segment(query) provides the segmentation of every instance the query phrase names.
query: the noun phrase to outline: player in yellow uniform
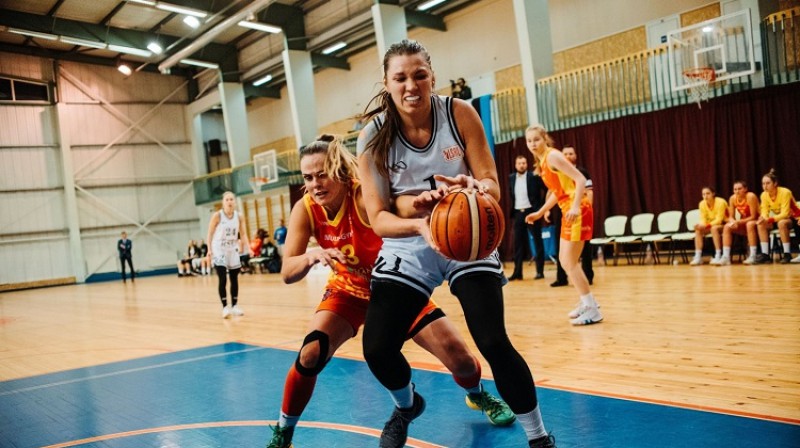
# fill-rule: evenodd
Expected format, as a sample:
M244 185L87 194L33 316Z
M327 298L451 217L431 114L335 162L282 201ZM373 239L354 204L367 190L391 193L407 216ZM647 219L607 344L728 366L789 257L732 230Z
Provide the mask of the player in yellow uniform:
M530 224L543 217L546 212L556 205L562 210L562 220L560 240L559 260L580 295L580 304L568 314L573 325L587 325L601 322L603 317L599 310L599 306L591 292L588 280L579 262L584 244L591 239L593 230L593 212L592 205L585 196L586 178L561 152L551 147L553 141L542 126L530 126L526 131L526 145L540 165L542 179L549 191L544 205L537 211L528 215L525 221Z
M361 193L355 158L340 141L327 134L300 150L300 167L306 191L304 197L294 205L290 216L281 275L286 283L294 283L305 277L312 267L320 263L332 268L323 297L309 325L309 329L295 363L290 369L286 379L280 417L267 448L290 448L295 427L313 392L317 377L338 348L355 335L364 322L370 297L371 273L383 241L373 231L368 220ZM481 365L468 349L464 339L431 299L412 324L407 336L438 358L453 374L454 380L467 391L466 402L469 407L484 411L492 424L504 426L512 424L516 418L506 403L485 391L480 381ZM308 250L308 242L313 235L321 247Z
M800 215L792 193L789 189L779 186L776 173L774 167L762 177L762 187L760 216L757 220L757 227L761 248L761 252L751 264L766 264L772 262L769 247L769 233L774 227L778 228L783 248L781 263L791 263L790 234L793 223L792 219Z
M756 221L759 215L759 203L758 198L754 193L749 191L746 183L741 180L736 180L733 185L733 194L729 200L729 206L727 220L723 228L723 244L722 257L716 265L731 265L730 257L731 249L734 234L742 235L746 235L748 240L749 254L749 258L755 259L757 251L757 240Z
M707 186L702 188L702 199L698 206L700 213L699 221L695 226L694 230L695 234L695 255L689 264L693 266L702 265L702 253L705 235L711 233L715 249L715 255L710 264L715 265L719 264L722 254L722 233L723 227L728 211L728 203L722 198L718 198L714 189Z

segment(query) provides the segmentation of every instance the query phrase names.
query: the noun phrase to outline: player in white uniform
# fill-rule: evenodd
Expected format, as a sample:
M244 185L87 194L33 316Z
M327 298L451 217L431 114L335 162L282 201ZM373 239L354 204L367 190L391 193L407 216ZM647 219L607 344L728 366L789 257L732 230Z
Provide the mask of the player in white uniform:
M434 288L446 280L461 303L469 330L479 349L491 366L499 393L517 415L531 448L554 448L555 444L544 428L530 369L511 343L505 329L502 287L506 281L496 252L484 259L472 262L458 262L447 259L433 249L428 221L431 208L455 185L476 189L497 199L500 194L496 170L478 114L468 103L433 94L434 77L428 52L417 42L405 40L391 46L384 57L384 90L373 99L379 106L365 115L371 119L358 138L359 168L365 205L374 231L385 240L372 274L372 293L363 334L364 356L373 374L392 395L396 408L382 431L380 448L399 448L405 445L409 423L423 412L426 403L411 383L410 367L401 352L407 328L428 300Z
M239 316L244 314L242 310L238 305L238 277L241 267L239 254L240 250L240 238L244 248L249 248L249 243L244 224L235 208L236 201L235 196L232 192L224 192L223 197L223 207L218 213L214 213L210 221L207 238L209 248L208 257L218 276L218 292L223 307L222 318L228 318L232 315ZM226 295L226 280L229 275L230 282L231 306L228 305Z

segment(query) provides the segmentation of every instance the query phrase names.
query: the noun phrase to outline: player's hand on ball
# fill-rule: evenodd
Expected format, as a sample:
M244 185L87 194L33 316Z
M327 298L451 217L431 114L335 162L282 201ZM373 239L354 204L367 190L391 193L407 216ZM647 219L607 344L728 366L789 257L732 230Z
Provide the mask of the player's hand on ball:
M445 182L449 187L449 192L459 188L473 189L480 193L485 193L488 191L488 187L473 177L468 175L460 174L454 177L450 177L441 175L435 175L434 179L438 181Z

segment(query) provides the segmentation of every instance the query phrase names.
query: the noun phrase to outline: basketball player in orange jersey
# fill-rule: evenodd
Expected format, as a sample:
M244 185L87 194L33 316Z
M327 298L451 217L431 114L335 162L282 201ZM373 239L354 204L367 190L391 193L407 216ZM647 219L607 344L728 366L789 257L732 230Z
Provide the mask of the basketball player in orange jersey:
M368 104L368 123L358 136L357 149L365 206L375 233L384 239L372 276L372 295L364 327L364 356L372 373L389 392L394 402L394 409L381 434L380 448L403 448L407 439L410 422L420 416L425 408L425 400L411 382L412 372L401 350L409 327L428 302L434 290L446 281L461 305L468 328L478 348L491 367L499 393L514 412L525 433L529 448L552 448L556 445L544 426L530 368L511 342L505 329L503 287L507 283L497 251L480 260L463 262L446 258L433 247L428 220L431 210L453 186L461 186L500 198L497 172L478 112L466 101L438 95L434 91L435 78L429 53L418 41L403 40L390 46L383 57L383 88Z
M731 265L731 248L734 234L743 235L747 236L749 251L749 259L755 260L757 249L757 241L756 222L759 212L759 202L757 197L754 193L749 191L746 183L741 180L736 180L733 185L733 194L730 198L727 220L723 228L722 242L723 246L722 251L722 256L717 263L711 263L718 265Z
M292 207L281 274L286 283L294 283L305 277L313 266L319 263L333 267L323 298L309 325L310 330L304 341L295 364L290 369L286 379L281 414L268 448L290 448L294 429L313 392L317 376L339 347L354 336L364 321L370 296L371 271L383 242L372 230L365 211L354 157L339 140L324 134L321 138L300 150L300 166L307 194ZM455 381L467 391L466 402L473 409L482 409L492 424L504 426L514 423L515 416L505 403L483 390L480 380L481 366L454 327L432 300L410 326L406 336L437 357L453 374ZM310 236L315 236L321 248L306 251Z
M540 164L542 178L549 191L544 205L537 211L526 216L526 222L531 223L542 218L547 211L557 205L562 212L559 260L580 295L580 303L568 315L573 325L588 325L601 322L603 317L599 310L599 305L594 298L586 276L579 261L584 245L592 237L593 227L593 212L592 205L585 196L586 178L561 152L552 147L553 141L543 126L535 125L529 127L525 132L527 146Z
M800 212L795 201L791 190L779 186L776 172L773 168L761 178L763 191L761 195L760 215L757 220L757 227L761 248L761 252L752 264L763 264L772 262L769 252L769 232L773 227L777 226L783 247L782 264L791 262L791 244L790 233L793 223L793 219L800 217Z

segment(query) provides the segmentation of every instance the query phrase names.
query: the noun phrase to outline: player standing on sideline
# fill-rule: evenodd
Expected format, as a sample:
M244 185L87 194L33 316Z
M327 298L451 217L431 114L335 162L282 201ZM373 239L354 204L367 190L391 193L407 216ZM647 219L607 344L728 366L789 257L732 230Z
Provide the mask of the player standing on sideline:
M601 322L603 317L599 310L599 305L594 298L589 286L588 280L579 262L584 244L591 239L593 230L593 211L592 206L585 196L586 178L562 153L551 146L553 142L545 129L539 125L529 126L525 133L527 146L534 155L540 164L542 178L549 191L547 199L541 209L528 215L526 222L532 223L542 218L547 211L557 205L562 213L559 256L559 260L580 295L580 302L568 315L573 325L588 325Z
M433 248L428 221L431 209L452 186L471 188L499 199L500 194L496 170L479 116L467 102L433 94L435 79L427 49L415 41L404 40L389 47L383 59L383 90L370 101L379 105L365 114L371 120L359 135L357 144L364 201L374 230L384 242L372 274L372 296L367 313L363 338L365 359L374 375L391 394L395 408L381 435L380 448L401 448L407 439L409 423L423 412L426 404L411 382L411 369L401 350L409 328L428 302L433 290L447 279L451 291L460 301L469 330L481 353L490 364L499 392L514 412L525 431L530 448L549 448L556 445L545 430L530 369L511 343L505 330L502 286L506 281L497 252L484 259L471 262L458 262L445 258Z
M309 325L310 330L286 379L280 418L267 448L286 448L291 446L294 429L312 395L317 377L340 346L355 336L365 317L370 294L369 285L372 268L383 241L369 227L357 175L356 161L340 141L328 134L300 150L300 166L306 193L293 207L290 217L284 262L281 273L285 283L293 283L305 277L313 266L319 263L333 267L323 298ZM467 391L466 402L472 409L482 409L492 424L504 426L512 424L516 418L507 405L484 390L480 381L481 367L453 326L431 300L413 323L406 335L435 356L451 371L456 382ZM320 248L306 251L311 235L319 242Z
M238 305L238 277L241 267L239 252L240 248L240 237L244 246L249 252L249 243L244 224L235 208L236 200L235 195L229 191L223 194L222 208L218 213L214 213L210 219L207 237L209 247L208 256L218 275L218 292L223 307L222 316L225 320L231 316L242 316L244 313ZM230 281L231 306L228 306L226 295L226 280L229 275Z

